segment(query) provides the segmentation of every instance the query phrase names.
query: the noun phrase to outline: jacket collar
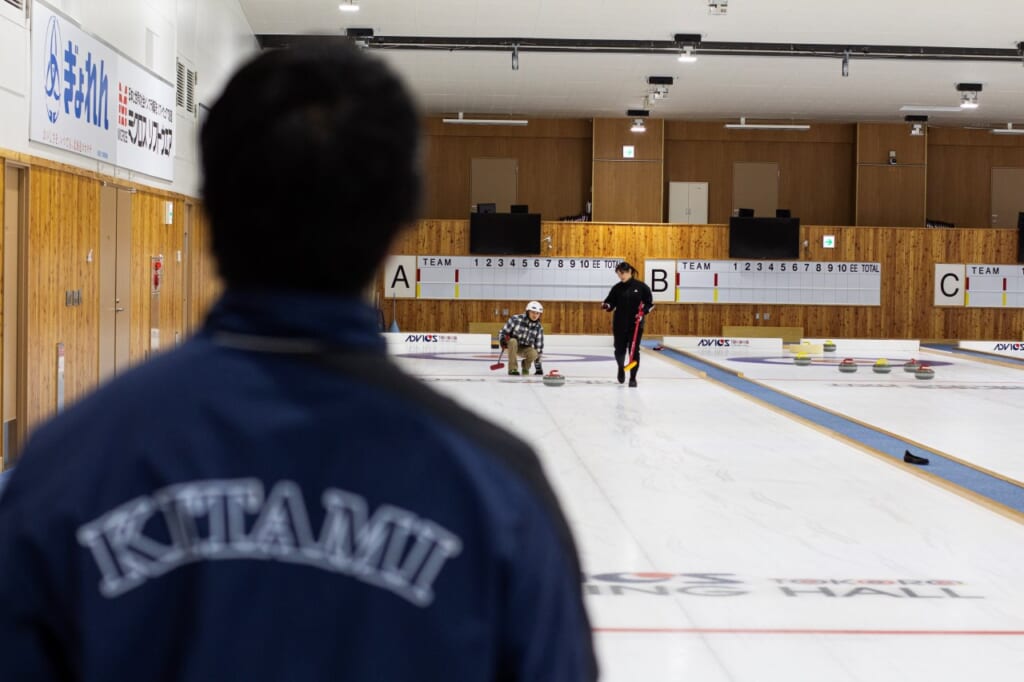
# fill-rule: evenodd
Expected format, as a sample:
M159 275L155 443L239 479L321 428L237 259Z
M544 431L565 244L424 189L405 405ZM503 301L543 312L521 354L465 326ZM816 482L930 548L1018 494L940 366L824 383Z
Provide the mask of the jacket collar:
M358 298L302 291L234 289L226 291L211 309L206 319L203 332L208 335L230 334L316 341L328 346L384 351L385 342L378 332L377 312Z

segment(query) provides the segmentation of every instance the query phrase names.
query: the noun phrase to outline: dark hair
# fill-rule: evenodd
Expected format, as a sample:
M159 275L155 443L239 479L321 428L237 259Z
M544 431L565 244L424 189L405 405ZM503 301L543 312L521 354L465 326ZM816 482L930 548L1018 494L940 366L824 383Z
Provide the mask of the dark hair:
M346 293L358 292L372 276L397 232L415 217L420 193L418 112L403 83L382 63L346 43L324 40L302 47L265 51L236 72L211 110L201 132L203 196L211 223L212 247L222 277L229 286L302 289Z
M637 272L635 268L629 263L625 261L622 261L616 266L615 271L618 272L629 272L635 275Z

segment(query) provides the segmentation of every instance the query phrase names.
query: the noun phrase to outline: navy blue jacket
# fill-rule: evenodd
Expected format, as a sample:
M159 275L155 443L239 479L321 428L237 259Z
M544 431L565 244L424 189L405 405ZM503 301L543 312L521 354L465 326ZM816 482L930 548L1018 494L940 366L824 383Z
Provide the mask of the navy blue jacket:
M229 292L212 310L203 331L181 347L134 369L73 406L33 435L0 501L0 677L6 682L61 680L100 682L172 680L219 681L594 680L596 673L589 626L582 603L579 564L567 526L535 456L526 445L400 372L387 358L373 311L359 302L305 295Z

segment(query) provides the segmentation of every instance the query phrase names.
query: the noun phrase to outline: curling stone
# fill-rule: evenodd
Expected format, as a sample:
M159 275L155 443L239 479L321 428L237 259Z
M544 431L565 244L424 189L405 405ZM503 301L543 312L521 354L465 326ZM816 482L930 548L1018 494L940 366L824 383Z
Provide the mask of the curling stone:
M930 367L926 365L920 364L917 368L915 372L915 378L923 380L933 379L935 375L934 370Z
M846 358L840 362L838 368L840 372L845 373L853 373L857 371L858 367L855 360L852 358Z
M793 361L795 365L802 366L807 366L811 364L812 360L808 353L804 352L798 352L795 357Z
M824 352L836 352L836 345L832 340L828 340L824 342L822 347Z
M887 359L881 358L877 359L872 368L874 373L882 374L886 374L890 373L892 368L889 364Z
M558 370L552 370L547 374L542 377L543 384L546 386L563 386L566 380L564 376L558 373Z
M905 372L911 373L916 372L919 365L918 361L912 358L906 362L903 366Z

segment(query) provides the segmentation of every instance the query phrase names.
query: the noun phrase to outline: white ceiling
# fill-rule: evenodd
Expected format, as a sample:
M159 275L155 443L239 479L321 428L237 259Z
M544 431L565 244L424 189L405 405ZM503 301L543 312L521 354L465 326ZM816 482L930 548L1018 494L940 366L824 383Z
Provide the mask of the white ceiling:
M648 75L674 76L668 96L651 107L651 117L688 120L751 119L830 121L902 121L901 105L958 105L957 82L982 83L979 110L929 114L931 124L950 126L1004 126L1008 122L1024 123L1024 62L867 60L851 55L848 78L842 77L840 58L703 55L696 64L681 64L667 54L520 53L518 71L511 70L511 52L374 50L406 77L426 114L451 114L462 111L475 114L550 117L624 117L628 108L643 108ZM1015 49L1024 38L1024 0L730 0L725 16L711 16L707 0L359 0L359 13L339 13L337 0L239 0L255 34L343 34L348 27L372 28L377 36L407 36L602 39L670 41L675 33L698 33L711 42L814 43Z

